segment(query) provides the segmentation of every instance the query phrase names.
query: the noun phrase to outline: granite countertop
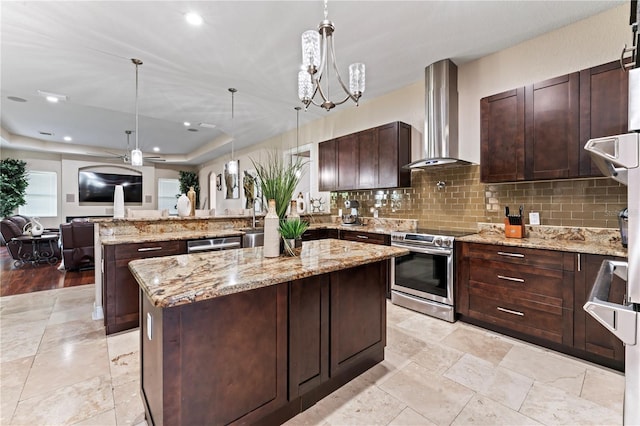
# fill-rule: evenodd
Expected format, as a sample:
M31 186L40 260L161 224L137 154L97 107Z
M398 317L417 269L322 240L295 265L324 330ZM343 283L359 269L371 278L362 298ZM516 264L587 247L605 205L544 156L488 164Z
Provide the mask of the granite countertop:
M308 229L329 229L349 231L360 232L365 232L379 234L390 234L396 229L391 229L388 227L381 226L361 225L341 225L333 223L320 223L316 224L311 224Z
M171 307L195 302L331 272L388 259L397 256L407 254L407 250L393 247L331 239L303 242L301 256L295 257L263 258L262 247L181 255L136 260L129 262L129 268L143 290L156 306Z
M168 232L153 234L141 234L101 236L100 240L103 245L113 245L135 243L141 243L165 241L184 240L189 240L207 238L219 238L235 236L243 236L245 232L235 229L212 230Z
M505 237L502 225L490 225L488 226L480 226L480 232L472 235L456 238L456 241L540 249L623 257L627 258L627 249L623 247L617 230L605 228L538 227L534 226L526 226L526 238L519 239Z

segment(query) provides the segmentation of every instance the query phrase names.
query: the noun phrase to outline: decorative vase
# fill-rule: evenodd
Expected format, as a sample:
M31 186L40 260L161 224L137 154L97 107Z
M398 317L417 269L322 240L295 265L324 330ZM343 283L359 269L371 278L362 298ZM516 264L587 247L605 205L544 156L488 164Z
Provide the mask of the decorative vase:
M271 199L268 202L268 211L264 219L264 240L263 253L264 257L278 257L280 253L280 236L278 231L279 223L279 218L276 212L276 207L275 200Z
M305 199L301 191L298 195L296 207L297 207L297 212L299 215L305 213L307 206Z
M187 194L187 196L190 202L190 209L189 216L195 216L196 198L196 194L193 186L191 186Z
M114 196L114 209L113 218L124 218L125 214L124 201L124 193L122 185L115 185Z
M290 220L299 219L300 217L298 213L297 206L297 200L291 200L289 213L287 216L287 220Z
M191 211L191 203L189 199L185 194L181 194L179 198L178 199L176 209L177 207L178 214L180 217L184 217L189 216L189 215Z

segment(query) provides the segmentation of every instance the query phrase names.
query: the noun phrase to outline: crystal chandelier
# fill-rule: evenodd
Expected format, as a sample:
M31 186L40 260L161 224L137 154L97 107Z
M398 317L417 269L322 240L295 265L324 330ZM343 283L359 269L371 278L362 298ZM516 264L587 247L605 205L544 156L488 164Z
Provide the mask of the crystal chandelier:
M327 0L324 0L324 19L319 25L317 30L305 31L302 35L302 65L298 75L298 96L305 106L305 111L311 103L328 111L350 99L357 104L365 89L365 65L361 63L354 63L349 66L349 90L345 85L338 71L333 41L334 24L328 18ZM329 62L334 71L338 82L346 95L345 99L335 102L330 100L329 86L328 82L329 76ZM321 99L314 100L318 94Z
M138 67L144 63L141 60L133 58L131 60L135 67L135 133L135 149L131 151L131 166L143 166L143 155L141 150L139 149L138 138L139 117L138 112Z

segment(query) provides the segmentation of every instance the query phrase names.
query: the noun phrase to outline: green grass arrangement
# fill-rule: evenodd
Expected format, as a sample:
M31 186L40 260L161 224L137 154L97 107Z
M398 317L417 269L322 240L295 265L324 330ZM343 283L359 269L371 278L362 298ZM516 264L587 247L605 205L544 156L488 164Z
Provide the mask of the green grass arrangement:
M295 219L291 220L281 220L278 230L283 239L296 239L300 238L303 233L308 229L309 225L307 222L299 219Z
M251 160L255 169L260 182L263 196L265 200L275 199L276 205L276 212L281 221L285 218L286 212L294 193L294 191L302 176L302 169L305 163L300 159L292 160L290 164L286 164L283 155L276 151L268 152L266 161L263 163L259 163L253 159Z

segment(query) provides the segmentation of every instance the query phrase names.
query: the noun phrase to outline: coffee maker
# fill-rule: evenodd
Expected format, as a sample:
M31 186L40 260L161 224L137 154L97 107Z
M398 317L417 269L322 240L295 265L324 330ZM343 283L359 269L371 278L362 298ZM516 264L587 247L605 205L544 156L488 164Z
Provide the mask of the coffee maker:
M345 209L347 210L346 214L342 214L342 223L345 225L361 225L358 209L359 207L359 202L356 200L346 200L344 203Z

